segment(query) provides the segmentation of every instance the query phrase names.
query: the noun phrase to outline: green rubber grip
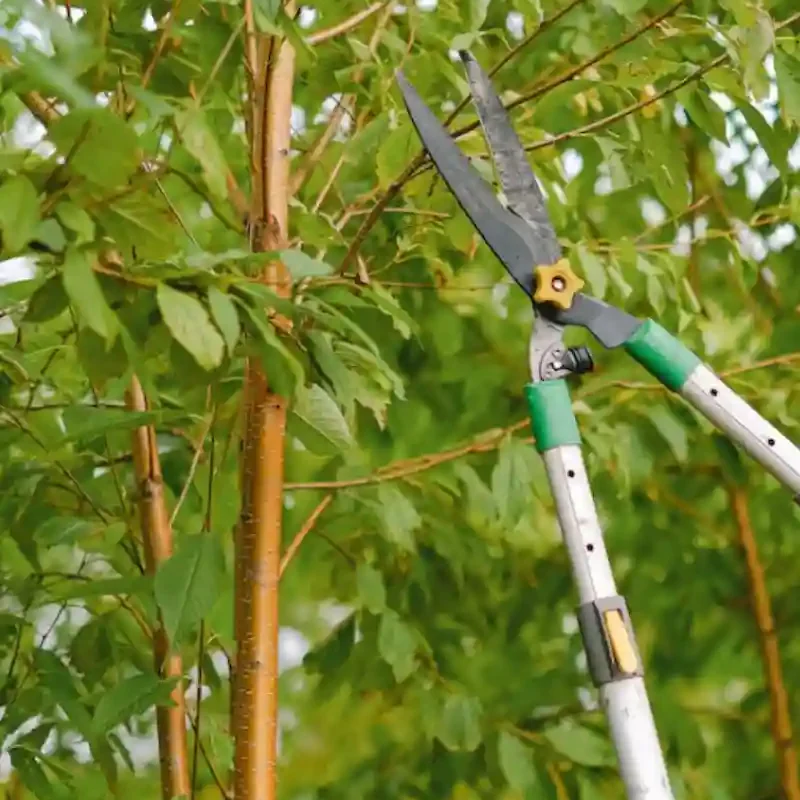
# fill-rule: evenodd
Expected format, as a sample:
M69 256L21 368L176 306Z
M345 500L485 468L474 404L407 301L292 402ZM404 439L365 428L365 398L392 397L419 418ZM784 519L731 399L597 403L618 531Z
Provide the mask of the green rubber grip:
M696 367L701 364L701 359L655 321L647 319L624 345L627 352L668 388L676 392L680 390Z
M532 430L537 450L541 453L560 446L580 444L580 435L567 385L564 380L551 380L526 385L525 394L528 404Z

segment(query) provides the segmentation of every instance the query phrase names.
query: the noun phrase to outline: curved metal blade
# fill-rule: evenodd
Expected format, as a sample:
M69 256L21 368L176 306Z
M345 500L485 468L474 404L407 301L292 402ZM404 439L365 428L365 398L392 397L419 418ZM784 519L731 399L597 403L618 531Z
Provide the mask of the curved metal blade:
M500 99L494 90L488 76L473 56L468 51L461 51L460 56L465 66L473 100L485 135L494 159L509 207L530 225L536 237L535 265L548 265L556 262L561 256L561 250L548 214L544 198L520 141L510 122L508 115Z
M396 75L407 109L423 144L445 182L484 240L516 281L530 297L533 292L533 269L539 262L539 239L526 221L502 206L490 187L472 166L449 134L402 73L398 71Z

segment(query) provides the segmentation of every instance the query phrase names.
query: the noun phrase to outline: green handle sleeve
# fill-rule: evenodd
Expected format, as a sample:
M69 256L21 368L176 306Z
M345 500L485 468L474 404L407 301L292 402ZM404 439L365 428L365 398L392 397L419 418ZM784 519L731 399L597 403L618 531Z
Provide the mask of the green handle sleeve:
M537 449L541 453L560 446L580 444L580 435L566 382L562 379L528 384L525 388L525 394L528 404L532 430Z
M676 392L680 390L696 367L701 364L701 360L670 333L653 320L646 320L624 345L627 352L668 388Z

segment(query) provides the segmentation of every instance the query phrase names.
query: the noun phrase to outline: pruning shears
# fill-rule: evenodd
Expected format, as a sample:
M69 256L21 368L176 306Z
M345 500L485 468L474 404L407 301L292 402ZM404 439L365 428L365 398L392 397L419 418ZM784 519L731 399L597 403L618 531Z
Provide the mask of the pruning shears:
M794 493L795 501L800 502L800 450L723 382L702 360L653 319L639 319L584 292L584 284L563 256L540 189L522 145L486 73L470 53L461 52L471 93L506 202L502 204L401 71L396 77L411 119L433 164L480 235L532 303L534 319L529 348L531 382L524 387L535 441L544 461L560 527L569 554L580 601L578 617L589 669L607 718L628 800L674 800L643 677L644 670L626 601L617 592L582 455L580 435L570 399L567 378L593 370L593 358L587 347L566 347L562 337L567 326L583 326L605 349L622 347L668 389L678 393Z

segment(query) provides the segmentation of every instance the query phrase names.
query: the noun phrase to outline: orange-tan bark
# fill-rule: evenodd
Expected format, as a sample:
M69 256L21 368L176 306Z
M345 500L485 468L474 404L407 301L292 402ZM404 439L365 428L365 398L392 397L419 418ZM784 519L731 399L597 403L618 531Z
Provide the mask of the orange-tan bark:
M782 672L777 634L763 568L759 558L756 542L750 518L746 488L737 486L728 489L736 521L740 544L744 552L752 609L759 633L765 678L771 702L772 733L780 775L783 797L787 800L800 800L800 780L798 776L798 762L794 745L787 693Z
M133 431L133 460L138 492L138 502L147 573L154 574L160 564L171 556L173 548L172 531L164 494L163 481L153 426L142 426ZM189 768L186 728L186 711L183 686L183 681L179 680L171 695L173 707L157 707L157 722L162 796L165 800L190 795ZM182 663L180 655L170 652L169 642L163 627L159 626L154 635L154 660L156 671L164 678L182 678ZM133 411L147 410L147 401L139 382L134 376L127 395L127 405Z
M245 379L242 469L242 512L236 540L236 584L235 617L237 644L232 703L234 749L234 797L238 800L274 800L277 794L278 681L279 585L284 473L284 450L287 400L272 391L261 362L251 358ZM288 41L258 36L248 25L246 55L254 92L251 98L251 201L250 214L251 248L255 251L275 250L286 246L288 225L290 129L294 52ZM288 295L288 273L281 263L271 263L261 277L281 296Z

